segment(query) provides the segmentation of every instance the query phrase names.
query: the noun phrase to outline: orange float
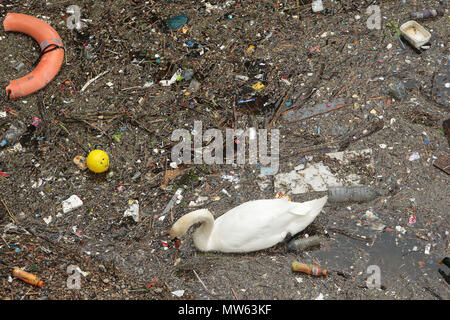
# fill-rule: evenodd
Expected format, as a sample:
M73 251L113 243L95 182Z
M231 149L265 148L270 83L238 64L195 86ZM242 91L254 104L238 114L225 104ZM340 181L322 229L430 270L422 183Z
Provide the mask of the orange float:
M45 22L37 18L25 14L13 13L8 13L5 18L3 24L5 31L9 31L25 33L35 39L38 43L41 49L39 62L34 70L21 78L11 81L6 88L7 98L12 99L23 97L35 92L46 86L58 73L61 67L64 57L64 49L62 41L55 29Z

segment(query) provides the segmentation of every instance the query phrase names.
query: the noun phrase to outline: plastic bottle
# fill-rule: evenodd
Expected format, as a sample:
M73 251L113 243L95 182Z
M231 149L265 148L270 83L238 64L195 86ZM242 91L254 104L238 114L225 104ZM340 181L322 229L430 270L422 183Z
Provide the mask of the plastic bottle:
M444 10L442 9L425 9L427 10L423 10L416 12L411 12L411 18L419 20L431 18L444 15Z
M287 245L288 252L289 251L301 251L321 244L321 238L318 236L311 236L311 237L294 240L290 241Z
M38 287L40 288L43 287L43 281L42 281L36 276L30 273L28 273L19 268L14 268L13 271L13 275L18 278L28 283Z
M85 43L84 46L84 52L86 59L90 59L88 60L95 58L95 56L94 49L90 43Z
M328 192L328 201L333 202L363 202L372 200L381 195L378 191L372 188L364 186L356 186L354 187L329 187Z
M328 271L324 269L322 270L320 266L309 264L304 264L297 261L293 261L292 264L292 270L295 271L306 273L315 276L326 276L327 272Z
M22 122L18 122L18 127L11 125L9 129L5 132L3 139L0 142L0 147L4 147L8 145L12 145L19 140L22 135L24 134L25 130L25 126Z

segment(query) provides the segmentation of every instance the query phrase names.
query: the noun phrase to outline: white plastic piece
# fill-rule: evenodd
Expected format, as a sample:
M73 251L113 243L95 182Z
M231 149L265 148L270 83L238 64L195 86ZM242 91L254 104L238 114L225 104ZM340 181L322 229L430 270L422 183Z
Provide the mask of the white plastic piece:
M68 213L82 206L83 204L82 200L77 196L76 195L72 195L71 197L66 200L62 202L62 205L63 213Z

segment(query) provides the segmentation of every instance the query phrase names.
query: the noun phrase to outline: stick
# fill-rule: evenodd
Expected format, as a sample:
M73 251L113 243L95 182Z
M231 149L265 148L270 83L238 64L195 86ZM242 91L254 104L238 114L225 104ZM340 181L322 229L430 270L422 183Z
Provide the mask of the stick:
M209 292L209 291L203 282L198 275L194 269L192 270L199 281L207 292Z
M18 223L17 218L12 214L7 206L5 201L2 198L1 202L2 200L2 203L7 211L10 217L14 222Z
M94 78L90 80L82 87L81 92L85 92L84 91L89 85L95 81L100 77L109 72L109 70L107 70L98 75Z

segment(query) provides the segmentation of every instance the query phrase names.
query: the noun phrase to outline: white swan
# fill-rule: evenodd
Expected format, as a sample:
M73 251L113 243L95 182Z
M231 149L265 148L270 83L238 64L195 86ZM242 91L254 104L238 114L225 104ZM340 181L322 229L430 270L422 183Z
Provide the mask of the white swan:
M293 235L305 229L318 215L327 201L327 196L318 199L301 203L290 202L286 198L249 201L238 206L222 215L215 220L210 211L206 209L202 209L191 212L183 216L173 224L170 233L171 240L177 240L185 234L191 226L197 223L202 223L193 234L194 246L201 251L240 252L250 252L268 248L284 240L288 233Z

